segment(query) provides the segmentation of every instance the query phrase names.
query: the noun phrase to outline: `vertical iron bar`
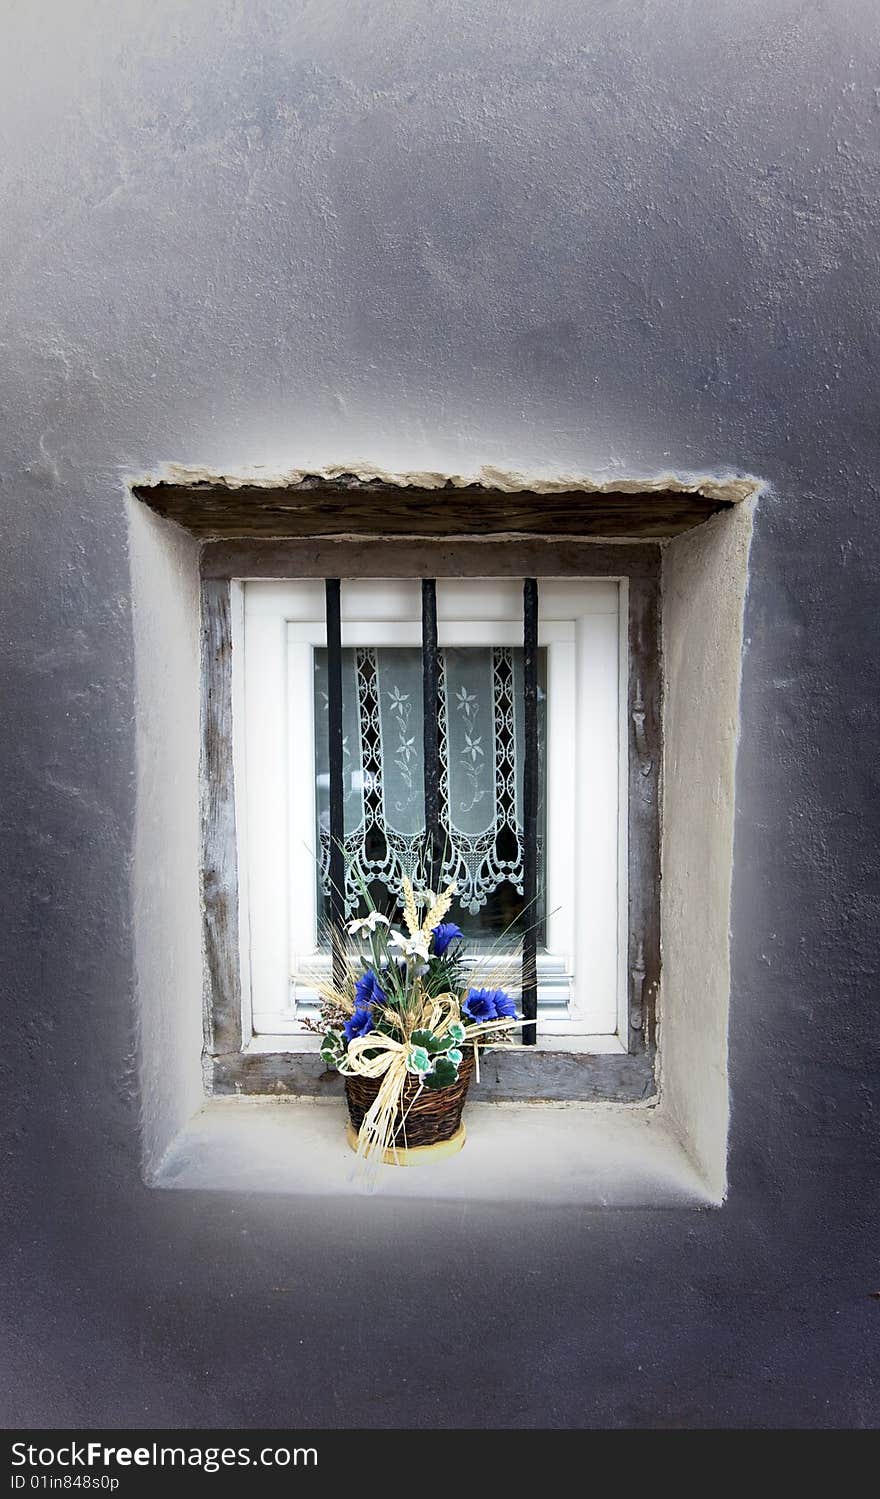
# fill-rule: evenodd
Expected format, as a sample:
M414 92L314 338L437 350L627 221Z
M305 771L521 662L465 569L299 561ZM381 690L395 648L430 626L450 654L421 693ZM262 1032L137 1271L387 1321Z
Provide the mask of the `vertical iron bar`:
M424 578L422 582L423 725L423 763L426 836L425 851L429 887L435 891L440 883L442 856L439 796L439 782L440 778L438 702L439 678L437 609L435 579Z
M331 935L334 985L341 986L344 977L344 823L342 667L340 579L325 579L328 686L329 775L329 831L330 841L329 862Z
M522 1003L523 1019L537 1019L537 926L538 742L537 692L538 676L538 587L536 579L528 578L524 580L523 603L524 758L523 773L523 882L524 926L522 958ZM534 1045L536 1041L536 1025L523 1027L522 1040L524 1045Z

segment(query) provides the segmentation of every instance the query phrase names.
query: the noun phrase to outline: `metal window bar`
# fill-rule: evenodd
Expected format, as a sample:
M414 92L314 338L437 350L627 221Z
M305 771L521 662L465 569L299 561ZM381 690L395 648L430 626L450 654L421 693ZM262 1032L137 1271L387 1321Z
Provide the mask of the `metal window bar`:
M523 890L524 924L522 959L522 1011L524 1020L536 1020L537 1014L537 839L539 784L538 743L538 587L536 578L526 578L523 584L523 634L524 754L523 777ZM533 1024L522 1028L523 1045L535 1045L537 1027Z
M340 989L344 983L345 969L343 928L345 880L344 853L344 799L343 694L340 579L325 579L325 603L327 646L329 765L329 865L331 933L334 984Z
M425 863L429 888L437 890L440 882L443 851L441 837L440 799L439 724L438 714L439 676L437 606L435 579L422 579L423 730L423 747L425 822Z
M538 664L538 580L525 578L523 594L523 634L524 754L523 777L523 889L524 927L522 957L522 1009L524 1020L537 1019L537 869L538 759L537 672ZM344 914L344 803L340 579L325 581L328 680L330 888L334 981L341 984L344 972L342 929ZM422 579L423 726L426 857L431 886L437 887L442 857L439 794L439 729L437 709L439 673L436 584L434 579ZM536 1044L536 1026L530 1025L522 1030L523 1045Z

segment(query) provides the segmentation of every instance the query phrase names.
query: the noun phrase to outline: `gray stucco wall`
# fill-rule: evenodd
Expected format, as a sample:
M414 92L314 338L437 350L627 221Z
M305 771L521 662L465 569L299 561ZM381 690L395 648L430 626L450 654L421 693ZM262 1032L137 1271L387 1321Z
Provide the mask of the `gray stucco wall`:
M876 665L878 256L877 10L869 0L637 3L309 3L52 0L5 9L0 67L3 590L3 1159L8 1171L3 1402L6 1424L877 1425L876 1178ZM392 468L556 467L574 471L740 468L773 485L757 509L747 606L732 919L730 1199L707 1213L536 1210L513 1225L504 1210L337 1202L147 1191L140 1182L132 930L128 898L136 744L124 478L168 460L224 466L326 463L359 457ZM444 1282L462 1332L428 1348L419 1334L425 1286Z

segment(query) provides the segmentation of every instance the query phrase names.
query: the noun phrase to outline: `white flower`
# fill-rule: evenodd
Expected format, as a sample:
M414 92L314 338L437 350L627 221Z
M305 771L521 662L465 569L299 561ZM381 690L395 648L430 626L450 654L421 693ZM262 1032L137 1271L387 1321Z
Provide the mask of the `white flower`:
M373 909L365 918L354 920L348 924L347 931L352 935L360 935L365 932L371 935L375 932L378 924L390 925L388 918Z
M390 933L389 946L399 949L400 956L397 960L405 962L410 965L421 964L427 965L429 956L427 943L428 939L420 933L408 938L401 932L395 930Z
M484 758L484 751L481 746L482 736L472 736L466 732L465 737L466 748L462 753L464 758L470 758L473 764L476 765L478 758Z
M477 701L476 695L468 693L466 687L462 686L456 694L459 711L463 713L465 717L469 719L475 714Z

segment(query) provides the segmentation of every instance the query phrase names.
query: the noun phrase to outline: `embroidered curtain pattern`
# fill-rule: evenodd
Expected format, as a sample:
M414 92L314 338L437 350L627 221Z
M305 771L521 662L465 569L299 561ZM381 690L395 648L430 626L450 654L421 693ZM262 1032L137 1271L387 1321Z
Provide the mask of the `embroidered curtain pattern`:
M444 848L443 881L456 880L460 906L476 915L503 882L522 893L523 865L522 790L523 743L522 688L522 650L503 647L443 648L439 654L440 811ZM424 836L422 655L418 648L360 648L343 650L343 705L345 910L353 915L362 901L362 888L378 882L396 896L403 875L418 871ZM329 783L326 650L315 652L315 725L320 889L329 894Z

